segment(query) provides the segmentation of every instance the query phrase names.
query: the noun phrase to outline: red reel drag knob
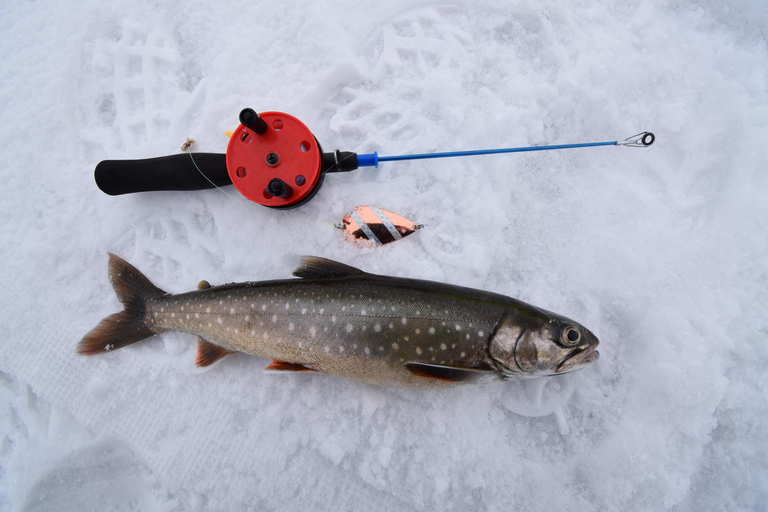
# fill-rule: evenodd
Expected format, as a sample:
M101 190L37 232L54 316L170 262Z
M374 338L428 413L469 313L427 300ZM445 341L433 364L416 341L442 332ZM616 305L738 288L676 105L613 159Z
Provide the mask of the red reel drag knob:
M227 170L234 185L245 197L260 204L274 208L289 208L299 206L310 199L322 183L324 174L322 168L322 151L313 134L303 123L293 116L279 112L266 112L258 114L251 109L245 109L239 114L241 123L231 136L226 155Z

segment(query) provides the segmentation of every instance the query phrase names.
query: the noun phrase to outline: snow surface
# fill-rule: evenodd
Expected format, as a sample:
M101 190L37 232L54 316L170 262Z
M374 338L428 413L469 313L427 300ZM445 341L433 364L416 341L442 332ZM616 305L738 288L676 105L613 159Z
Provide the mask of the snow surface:
M767 7L756 2L487 0L468 5L420 0L186 2L6 1L0 8L0 140L2 144L2 350L0 354L0 510L764 510L768 501L768 199L768 94ZM269 375L261 372L268 362L238 353L205 371L194 368L195 338L173 332L96 358L74 353L79 338L119 305L106 276L107 250L126 258L168 292L188 291L203 277L214 284L287 277L302 254L325 256L377 273L439 280L503 293L574 318L600 336L602 359L580 372L555 378L436 392L383 389L320 375ZM93 184L93 167L104 158L140 158L177 153L186 136L196 139L195 151L223 152L242 107L292 113L307 124L326 148L390 154L614 140L651 129L658 140L649 150L609 147L444 160L393 162L328 178L317 197L299 210L272 211L217 190L108 197ZM359 204L373 204L429 226L389 247L361 250L347 243L331 225Z

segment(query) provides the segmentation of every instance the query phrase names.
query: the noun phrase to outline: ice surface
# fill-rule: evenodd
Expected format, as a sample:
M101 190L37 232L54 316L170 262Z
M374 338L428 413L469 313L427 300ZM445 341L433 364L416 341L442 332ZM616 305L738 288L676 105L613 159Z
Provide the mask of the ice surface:
M768 99L767 9L759 1L519 2L436 3L419 0L336 2L79 2L8 2L0 8L0 140L3 154L0 240L5 291L0 302L3 332L0 356L0 510L762 510L768 500L768 235L767 173ZM79 337L119 306L106 277L107 250L128 259L164 290L187 291L203 278L215 283L287 277L302 254L325 256L377 273L439 280L504 293L581 321L601 338L601 360L580 372L551 379L436 392L381 389L319 375L265 375L266 361L237 354L204 371L194 369L195 339L174 332L103 356L85 358L73 353ZM387 164L329 177L315 199L297 210L273 212L217 190L107 197L93 184L93 167L104 158L142 158L176 153L187 136L196 139L195 151L223 152L239 111L244 107L289 112L304 121L326 148L395 155L405 153L613 140L651 129L658 139L650 150L612 147ZM354 248L331 225L358 204L374 204L429 226L404 240L377 250Z

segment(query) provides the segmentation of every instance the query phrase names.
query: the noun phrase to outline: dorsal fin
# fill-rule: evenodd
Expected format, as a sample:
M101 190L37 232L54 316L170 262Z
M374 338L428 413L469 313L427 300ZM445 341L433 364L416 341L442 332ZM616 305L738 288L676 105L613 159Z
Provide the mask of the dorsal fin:
M309 278L328 278L349 276L359 274L364 274L364 272L356 268L324 258L311 256L307 256L302 259L298 267L294 270L293 275L297 277L308 279Z
M196 361L196 366L201 367L207 367L229 354L234 352L209 342L198 336L198 349Z
M404 364L408 371L414 375L425 378L428 378L450 382L473 382L488 374L489 370L465 368L447 366L413 362L408 362Z

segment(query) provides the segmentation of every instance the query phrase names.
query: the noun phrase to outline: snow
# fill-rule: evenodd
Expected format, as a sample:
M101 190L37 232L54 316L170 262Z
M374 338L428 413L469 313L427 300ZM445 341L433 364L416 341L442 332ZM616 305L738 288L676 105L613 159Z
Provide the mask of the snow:
M759 1L695 2L570 2L489 0L468 5L423 1L257 2L38 2L8 2L0 8L0 129L3 199L0 203L3 282L0 366L0 510L762 510L768 500L768 307L768 178L765 169L768 128L768 9ZM600 337L601 360L580 372L549 379L431 392L378 388L320 375L275 375L261 372L268 362L237 353L206 370L195 369L195 338L174 332L93 358L75 355L75 345L100 319L120 308L105 274L108 250L135 264L159 287L176 293L193 289L201 278L214 284L288 277L302 254L331 258L375 273L431 279L504 293L576 319ZM174 155L188 136L196 140L193 151L223 152L243 107L288 112L307 124L324 147L383 155L615 140L649 129L658 137L651 149L612 147L393 163L328 177L315 199L294 211L273 211L246 201L234 191L161 192L109 197L95 187L92 170L100 160ZM378 249L361 249L346 242L332 226L355 205L382 207L428 226L401 241Z

